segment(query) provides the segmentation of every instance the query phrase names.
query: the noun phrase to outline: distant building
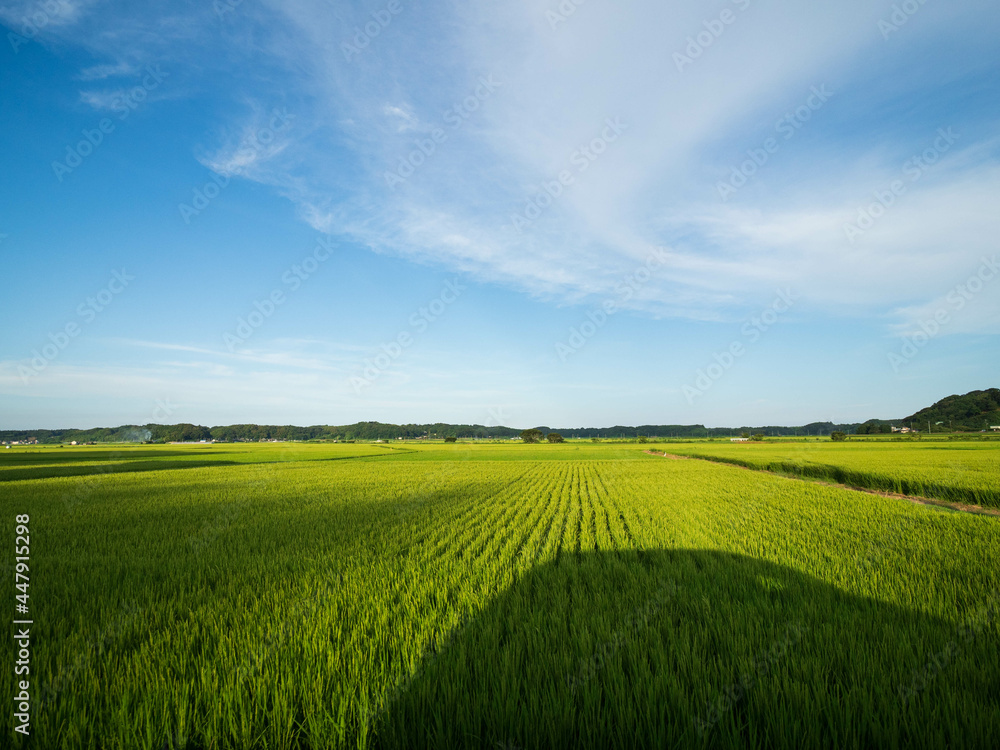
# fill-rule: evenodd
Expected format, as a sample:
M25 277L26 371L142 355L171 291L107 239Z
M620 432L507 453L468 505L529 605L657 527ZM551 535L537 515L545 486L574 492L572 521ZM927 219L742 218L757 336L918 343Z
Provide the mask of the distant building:
M996 426L991 426L990 428L991 430L1000 432L1000 425Z
M738 442L740 443L745 442L749 442L750 440L749 438L739 437L740 438L733 437L735 438L731 438L731 442Z
M910 433L912 428L906 427L897 427L893 426L890 430L894 433L898 432L901 433Z

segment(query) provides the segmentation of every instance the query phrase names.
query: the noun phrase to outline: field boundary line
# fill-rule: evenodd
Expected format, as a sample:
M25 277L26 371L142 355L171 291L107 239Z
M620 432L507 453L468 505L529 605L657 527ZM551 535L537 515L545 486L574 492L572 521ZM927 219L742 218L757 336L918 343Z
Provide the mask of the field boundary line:
M832 482L812 477L755 468L717 458L678 455L659 451L646 450L646 454L674 460L696 460L716 464L721 464L744 470L773 476L790 480L807 482L824 486L867 493L887 498L902 499L916 504L927 505L959 512L1000 517L1000 509L987 508L983 506L915 495L909 495L847 484Z

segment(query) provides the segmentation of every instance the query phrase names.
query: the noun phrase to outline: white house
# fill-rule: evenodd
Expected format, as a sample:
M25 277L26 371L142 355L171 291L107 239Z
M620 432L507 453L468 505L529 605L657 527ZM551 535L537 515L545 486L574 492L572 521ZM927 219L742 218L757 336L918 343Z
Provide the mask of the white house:
M739 437L738 438L734 437L735 438L731 438L731 442L749 442L750 440L749 438Z
M991 430L1000 432L1000 425L996 426L991 426L990 428Z

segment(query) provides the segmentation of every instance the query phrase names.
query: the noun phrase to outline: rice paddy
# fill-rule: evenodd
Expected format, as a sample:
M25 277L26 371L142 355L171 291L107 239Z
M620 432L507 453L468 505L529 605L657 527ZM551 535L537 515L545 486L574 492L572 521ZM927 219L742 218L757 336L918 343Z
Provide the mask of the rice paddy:
M666 445L663 449L673 454L693 456L791 475L822 479L876 490L1000 508L1000 446L996 443L953 442L915 442L855 441L839 444L825 442L803 442L719 443L704 441Z
M458 445L278 444L12 450L0 455L0 487L12 551L15 513L31 516L32 737L12 734L9 711L1 731L21 748L292 748L921 747L1000 747L1000 518L956 512L709 462L664 460L635 445ZM989 494L999 485L998 448L967 451L906 445L887 453L850 444L812 457L856 472L866 459L872 476L897 474ZM15 690L13 671L3 671L4 695ZM791 443L770 460L795 460Z

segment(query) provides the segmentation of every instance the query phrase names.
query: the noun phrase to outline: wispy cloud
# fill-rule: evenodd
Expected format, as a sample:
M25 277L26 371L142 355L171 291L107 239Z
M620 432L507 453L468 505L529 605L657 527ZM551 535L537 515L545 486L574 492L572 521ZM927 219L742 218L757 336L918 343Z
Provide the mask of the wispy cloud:
M397 132L404 132L418 129L419 123L412 113L400 107L388 104L383 107L383 113L400 121L397 127Z
M621 305L642 317L734 322L751 314L780 287L796 289L796 316L875 321L880 336L912 333L997 248L1000 184L995 42L1000 24L990 2L930 3L887 40L878 27L892 3L771 4L742 0L713 7L679 2L589 0L555 25L549 12L559 4L526 0L407 4L349 60L343 51L381 6L311 0L242 2L220 17L209 3L134 5L63 1L59 16L37 38L80 50L80 102L107 112L146 65L160 63L172 76L156 97L191 97L176 107L190 157L220 175L264 185L293 203L299 219L348 247L365 248L535 296L552 308L606 299L655 250L667 260ZM174 343L131 341L121 349L164 358L153 367L109 366L108 381L164 386L172 377L215 396L227 376L247 398L293 374L306 395L318 394L325 382L345 383L363 350L329 342L253 341L255 348L229 352L191 344L180 334ZM431 360L428 347L366 396L368 406L424 397L444 381L457 393L460 385ZM996 333L999 317L991 286L968 304L942 333ZM50 380L104 393L99 367L72 369L62 360ZM0 18L16 32L33 2L0 4ZM750 160L747 183L725 201L717 185ZM835 93L819 108L801 108L818 86ZM946 148L935 148L941 128L959 134ZM722 9L732 11L733 23L717 25ZM680 70L675 53L692 58ZM780 122L794 123L786 140Z
M276 159L293 143L294 135L291 131L296 117L284 107L267 109L256 102L251 102L252 113L236 128L226 128L222 136L222 144L214 151L201 157L202 164L217 173L225 176L238 175L246 179L267 183L280 183L285 181L271 170L270 164Z
M33 37L38 33L71 26L80 20L87 9L95 4L97 0L49 0L45 2L38 0L8 0L0 5L0 20L17 32Z
M860 104L866 73L857 63L885 43L876 29L883 10L861 2L790 9L747 3L734 26L682 74L648 51L683 47L704 28L704 10L675 4L588 5L554 33L539 5L527 2L498 9L483 3L447 7L427 22L401 16L370 51L347 64L328 39L344 35L344 20L330 15L323 4L304 2L280 7L287 31L268 45L275 58L311 71L306 85L317 106L305 119L336 110L339 119L315 127L330 138L294 138L269 157L269 171L255 178L284 188L293 182L302 217L318 229L340 231L373 248L448 266L540 295L570 301L608 293L619 277L654 247L668 247L675 261L634 305L656 314L712 319L794 276L822 307L892 306L933 283L934 240L956 230L972 241L994 226L976 198L996 188L980 160L961 168L957 157L911 190L906 203L854 248L843 242L843 224L892 171L889 154L875 155L840 135L832 144L802 135L768 170L765 193L747 192L735 206L720 206L707 165L726 158L719 143L732 142L736 155L755 144L740 133L757 118L777 118L796 106L820 78L835 80L844 105L829 105L831 119ZM505 88L453 133L441 114L472 94L477 76L494 70ZM387 188L385 174L421 145L427 123L439 123L449 136L402 187ZM510 219L566 169L575 181L522 232L511 231ZM581 156L612 116L629 126L619 142L595 158ZM922 22L959 29L971 22L967 13L928 8ZM345 159L355 187L347 196L341 187ZM348 136L352 152L322 146ZM920 33L892 41L902 47L920 42ZM982 239L963 249L972 256L981 250ZM802 170L803 157L818 165L815 171ZM912 147L920 146L920 134L908 136ZM966 142L963 155L981 144ZM962 61L950 74L962 76Z
M127 339L118 339L113 342L120 346L186 353L234 362L255 363L306 370L341 372L337 364L354 361L352 355L362 350L359 346L311 340L277 339L255 349L242 349L238 351L229 351L224 347L213 349L185 344ZM313 356L303 355L306 351L313 352Z
M150 45L181 64L225 75L234 72L252 38L256 79L232 88L229 114L196 157L212 171L269 185L294 202L302 219L320 231L336 233L379 251L443 266L557 301L577 302L605 294L654 247L668 248L673 262L629 305L653 314L708 319L727 317L791 278L810 296L806 305L890 310L909 303L916 290L929 294L942 268L941 241L959 245L949 256L956 263L974 258L995 226L982 196L995 195L997 154L987 127L976 127L857 244L843 243L843 223L900 169L899 154L918 153L936 128L950 124L925 116L928 128L909 127L875 149L844 124L892 104L870 75L873 58L893 72L896 89L918 95L983 69L975 55L951 58L932 76L900 68L900 61L918 55L938 35L980 41L995 22L982 1L964 7L930 6L888 42L878 30L887 9L857 0L832 5L780 7L744 0L729 4L735 20L705 44L700 39L718 15L685 3L588 3L553 28L547 5L528 0L505 4L448 2L421 13L401 12L349 61L341 49L369 19L370 8L332 8L322 1L243 3L223 19L193 9L167 17L98 15L101 31L80 44L118 51L118 61L85 68L80 77L97 81L125 74ZM718 200L717 182L822 83L838 93L828 104L796 125L795 137L727 204ZM119 87L81 92L82 101L100 110L114 107ZM612 144L599 142L611 119L626 129ZM408 162L413 167L402 185L386 178ZM546 194L562 173L573 178L555 197ZM486 77L498 83L488 99L476 95ZM671 59L674 52L695 56L682 71ZM83 4L67 4L66 18L78 16ZM288 111L290 122L275 123L275 110ZM542 207L521 227L511 217L532 216L533 207Z
M92 66L82 70L77 77L81 80L86 81L103 80L109 78L130 75L134 73L136 69L133 65L127 62L122 61L114 63L104 64Z

